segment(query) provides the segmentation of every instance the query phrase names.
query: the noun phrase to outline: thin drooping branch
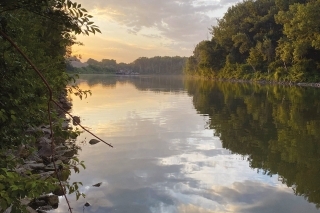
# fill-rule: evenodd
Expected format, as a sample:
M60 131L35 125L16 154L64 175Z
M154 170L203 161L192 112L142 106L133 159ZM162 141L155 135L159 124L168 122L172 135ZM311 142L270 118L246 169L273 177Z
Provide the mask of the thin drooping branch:
M84 130L93 136L100 140L107 145L113 148L113 144L112 146L111 144L106 142L102 139L100 138L96 135L90 131L88 130L78 122L76 121L72 115L61 106L54 100L51 100L52 102L67 114L72 118L72 120Z
M21 55L30 65L40 78L45 85L49 93L49 97L47 105L48 114L48 118L50 126L50 136L52 140L51 144L52 160L55 170L60 186L63 191L64 195L66 201L70 212L72 213L72 209L70 205L69 201L66 195L66 191L64 186L63 185L58 172L56 164L54 160L54 147L53 130L51 113L51 102L68 114L74 120L73 116L61 107L53 98L53 93L51 88L49 84L43 75L31 61L22 51L7 34L0 30L0 35L12 45ZM112 145L106 142L85 128L77 122L76 122L80 127L95 137L111 147L113 147Z
M60 186L64 193L64 196L68 206L70 212L72 213L72 209L69 202L68 198L67 198L65 189L63 186L62 182L58 173L57 167L54 160L54 146L53 131L51 113L51 108L50 103L53 99L53 93L51 88L48 83L44 77L41 73L30 60L22 51L11 39L10 37L0 30L0 32L1 36L11 44L23 57L30 65L38 75L46 86L48 90L49 94L49 99L47 104L48 116L50 127L51 146L52 160L57 178L59 182Z

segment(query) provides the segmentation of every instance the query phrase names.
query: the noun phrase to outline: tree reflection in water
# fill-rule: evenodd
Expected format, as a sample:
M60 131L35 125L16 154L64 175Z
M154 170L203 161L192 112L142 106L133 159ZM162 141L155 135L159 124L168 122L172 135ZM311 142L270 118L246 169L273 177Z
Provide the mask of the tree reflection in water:
M186 79L184 82L189 94L193 96L193 103L196 109L202 114L209 114L211 121L208 128L215 129L215 134L220 137L224 147L235 153L247 156L251 167L256 168L261 172L271 176L275 174L278 174L282 182L293 189L294 193L305 197L308 201L316 204L318 209L320 206L320 127L320 90L315 88L305 88L282 86L264 85L242 84L223 82L216 82L200 80L190 80Z

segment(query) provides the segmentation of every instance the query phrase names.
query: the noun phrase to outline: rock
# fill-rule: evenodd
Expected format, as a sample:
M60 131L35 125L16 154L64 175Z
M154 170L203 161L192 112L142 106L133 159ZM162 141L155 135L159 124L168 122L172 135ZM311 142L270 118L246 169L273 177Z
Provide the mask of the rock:
M36 163L41 163L44 161L39 157L38 157L36 153L32 153L28 158L29 161L34 161Z
M55 168L53 163L51 163L47 165L44 169L46 171L55 171ZM63 164L62 160L57 160L56 162L55 160L55 164L57 168L57 170L58 170L64 167L61 165Z
M61 137L57 136L54 138L54 142L58 145L58 144L62 144L65 143L65 139Z
M23 164L34 164L38 162L32 160L28 160L23 162L25 163Z
M70 160L70 158L63 156L59 157L59 158L64 164L68 164Z
M56 161L55 162L55 163L57 167L62 164L63 164L62 160L58 160ZM54 164L52 163L49 164L49 165L46 166L54 166Z
M89 144L93 145L99 143L100 141L96 139L91 139L89 142Z
M45 179L51 176L56 172L52 171L46 171L48 172L43 172L39 174L41 178L41 179Z
M57 152L62 150L66 150L69 148L66 146L60 145L62 146L59 146L55 147L55 149Z
M2 213L11 213L12 209L12 205L11 203L10 207L9 207ZM1 208L0 210L2 210Z
M53 209L53 207L49 205L45 205L47 206L43 206L38 209L37 212L46 213L48 212L46 211L49 211Z
M42 137L38 139L38 148L41 148L43 146L51 145L52 140L46 137Z
M65 110L70 110L72 107L72 103L67 101L68 100L64 100L62 103L60 100L60 102L62 106Z
M20 174L21 175L27 174L26 173L29 169L28 167L28 169L24 167L19 167L21 168L17 168L15 169L16 173Z
M32 213L39 213L37 211L32 208L28 206L29 207L26 207L27 212Z
M37 127L31 127L29 128L24 132L28 135L34 135L42 131L41 128Z
M102 183L101 181L100 183L98 183L91 186L97 187L100 187Z
M51 195L47 197L46 201L47 201L49 205L54 206L59 204L59 197L56 195Z
M78 116L73 116L73 125L78 126L76 125L80 124L80 117Z
M69 149L71 150L67 150L63 152L62 156L71 158L72 157L77 153L77 150L73 149Z
M42 163L36 163L34 164L25 164L23 167L27 169L36 170L40 170L45 168L45 165Z
M72 128L69 123L70 122L63 122L62 125L62 129L65 130L72 129Z
M46 210L44 211L51 210L53 206L53 208L58 206L59 202L59 197L56 195L44 195L46 196L42 196L35 200L30 204L30 206L36 209L41 206L40 210Z
M55 169L53 165L51 166L47 166L43 169L46 171L55 171Z
M51 135L51 131L50 128L43 128L41 129L43 133L47 135Z
M87 202L83 205L86 207L92 206Z
M35 205L39 207L42 206L46 206L47 204L48 203L44 200L35 200L33 203L33 205Z
M47 144L47 145L42 146L40 150L38 151L38 155L41 157L48 157L52 156L55 152L53 149L52 151L51 144Z
M26 206L29 205L30 201L31 203L31 199L29 198L24 198L20 200L21 204L22 205Z

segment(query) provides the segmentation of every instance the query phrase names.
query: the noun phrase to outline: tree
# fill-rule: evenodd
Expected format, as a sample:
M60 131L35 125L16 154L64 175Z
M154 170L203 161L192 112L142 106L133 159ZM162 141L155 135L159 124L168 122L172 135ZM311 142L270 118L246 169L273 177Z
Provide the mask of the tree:
M0 3L0 96L0 141L0 209L4 210L12 204L13 208L12 212L20 212L24 210L20 205L20 199L25 197L34 198L43 193L50 192L55 186L56 178L41 180L35 173L25 177L18 174L14 168L21 159L10 154L23 147L31 152L36 142L37 136L25 134L27 129L48 122L48 113L58 119L56 111L47 112L49 95L46 87L29 64L9 41L9 37L15 44L39 69L50 85L54 98L57 99L65 89L70 79L66 72L66 58L70 52L70 46L78 43L73 35L81 33L87 34L101 31L90 21L91 17L81 5L67 0L5 0ZM73 137L74 133L62 131L57 121L55 133L60 133L66 139Z

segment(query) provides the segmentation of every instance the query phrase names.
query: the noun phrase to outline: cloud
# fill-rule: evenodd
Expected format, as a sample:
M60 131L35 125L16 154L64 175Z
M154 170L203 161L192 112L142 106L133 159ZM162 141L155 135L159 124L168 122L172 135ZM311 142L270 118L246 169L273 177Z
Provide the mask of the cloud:
M133 34L138 33L145 28L153 28L157 30L161 36L178 41L199 42L199 38L205 39L208 28L216 23L216 18L211 16L218 10L222 9L224 5L236 2L235 0L215 1L183 0L185 1L160 0L138 0L134 1L130 0L97 0L86 5L91 9L95 8L103 11L103 15L108 17L108 19L128 28L128 32ZM81 1L85 2L88 0L81 0Z
M156 34L142 34L142 36L149 38L156 39L161 38L161 36Z

